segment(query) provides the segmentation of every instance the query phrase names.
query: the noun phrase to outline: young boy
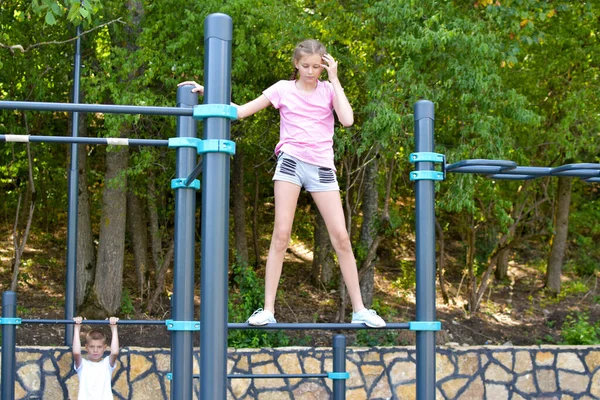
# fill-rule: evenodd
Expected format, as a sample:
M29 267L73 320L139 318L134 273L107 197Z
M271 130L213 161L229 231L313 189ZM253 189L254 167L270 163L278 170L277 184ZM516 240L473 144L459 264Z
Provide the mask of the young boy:
M82 317L76 317L74 326L73 345L72 351L75 371L77 372L79 379L79 389L78 400L113 400L111 380L119 352L119 345L117 325L118 318L112 316L109 320L112 336L109 356L102 358L106 349L106 335L102 332L98 330L92 330L87 333L85 346L87 353L87 359L84 359L81 354L81 344L80 340L81 326L83 319Z

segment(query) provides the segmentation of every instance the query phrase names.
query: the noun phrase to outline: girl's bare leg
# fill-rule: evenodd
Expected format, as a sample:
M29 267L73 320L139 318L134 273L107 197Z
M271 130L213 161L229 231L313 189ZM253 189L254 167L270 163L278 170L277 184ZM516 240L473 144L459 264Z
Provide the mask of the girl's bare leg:
M350 238L346 228L345 220L339 191L328 191L324 192L312 192L311 194L324 220L327 227L331 242L336 252L343 278L347 288L354 312L360 311L365 308L361 294L357 270L356 261L352 249Z
M269 311L274 314L275 312L274 308L277 290L282 270L284 256L288 247L297 203L301 188L295 184L284 181L274 181L275 207L275 219L273 232L266 265L265 278L265 298L264 309Z

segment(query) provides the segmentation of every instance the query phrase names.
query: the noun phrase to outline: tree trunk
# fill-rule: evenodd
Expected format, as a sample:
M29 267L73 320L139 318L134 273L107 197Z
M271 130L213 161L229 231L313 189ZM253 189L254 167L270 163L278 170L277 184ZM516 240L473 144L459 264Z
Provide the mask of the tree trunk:
M96 264L96 249L94 243L94 234L92 230L92 226L87 171L88 171L87 160L88 149L86 145L77 145L78 159L77 171L78 177L77 235L76 268L76 305L78 309L83 304L91 289L94 280ZM87 128L86 113L78 113L78 131L77 133L79 137L87 137ZM80 94L80 101L84 101L85 94L81 89ZM70 124L69 131L73 128Z
M144 211L143 200L130 188L127 192L127 208L128 212L127 221L127 228L132 246L139 294L143 303L144 285L148 267L148 259L147 255L148 243L147 220Z
M13 272L10 290L15 292L17 288L21 260L29 235L35 209L36 199L36 194L35 185L33 177L33 161L31 153L30 143L26 143L26 151L28 159L28 183L26 188L26 192L23 210L23 215L21 219L25 219L26 208L28 208L27 219L25 225L23 235L20 234L19 223L20 208L22 195L19 196L13 232L13 239L15 258L14 256ZM24 121L27 133L29 134L29 130L26 115Z
M259 192L259 176L258 172L255 167L254 174L255 180L254 191L254 195L252 217L253 251L254 249L254 265L258 266L260 259L259 233L258 230L258 216Z
M439 254L437 260L437 270L442 297L445 304L449 304L449 297L445 285L445 239L443 229L439 222L437 218L435 219L436 229L436 234L439 245Z
M507 278L508 272L508 264L510 253L510 248L507 247L501 250L498 254L498 262L496 266L495 272L495 276L496 280L503 280Z
M561 291L561 278L563 261L567 245L568 227L569 211L571 196L572 178L568 177L559 177L557 191L557 204L555 212L555 234L552 241L551 250L549 255L547 271L545 282L546 288L557 294Z
M94 238L92 230L89 193L88 189L87 170L87 150L85 145L78 145L78 201L77 242L76 293L76 301L77 307L82 305L92 286L94 281L96 265L96 250L94 244ZM79 132L80 136L87 136L84 121L80 121L79 128Z
M315 207L316 211L316 218L314 232L314 245L313 250L314 254L312 266L311 276L313 284L318 287L321 283L326 286L330 284L333 278L335 269L334 252L329 236L325 222L317 207Z
M377 185L378 163L376 157L373 161L366 166L364 181L364 192L362 208L363 214L363 219L361 229L359 248L366 249L370 249L378 235L378 203L379 199ZM359 265L361 265L361 274L360 285L363 302L366 307L370 308L372 304L374 295L375 257L370 260L360 260Z
M233 218L234 226L234 237L236 258L247 265L249 261L248 248L248 241L246 233L246 208L244 188L244 154L241 146L238 146L232 162L231 189Z
M123 173L128 167L128 147L120 147L107 149L105 183L102 200L102 205L96 273L94 283L94 292L99 306L110 315L114 315L120 307L121 302L125 245L127 176Z

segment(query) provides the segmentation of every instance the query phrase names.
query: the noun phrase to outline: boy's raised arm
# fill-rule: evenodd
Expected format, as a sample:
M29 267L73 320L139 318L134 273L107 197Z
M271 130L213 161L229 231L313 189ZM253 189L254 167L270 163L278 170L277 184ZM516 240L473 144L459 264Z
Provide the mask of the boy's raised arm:
M80 367L82 362L81 349L80 333L81 325L83 318L81 317L76 317L73 319L75 322L73 332L73 339L72 352L74 364L76 369Z
M119 318L115 317L111 317L109 320L111 331L111 350L109 358L109 363L111 367L114 367L117 358L119 354L119 345L118 332L117 323Z

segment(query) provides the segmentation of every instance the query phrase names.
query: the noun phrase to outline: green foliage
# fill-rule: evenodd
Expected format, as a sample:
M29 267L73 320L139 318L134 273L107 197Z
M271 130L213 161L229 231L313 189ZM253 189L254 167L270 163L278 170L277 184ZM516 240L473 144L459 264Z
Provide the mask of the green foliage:
M416 286L416 270L414 261L402 260L400 262L400 270L399 275L396 279L391 286L400 291L413 291Z
M244 322L257 309L262 306L264 299L264 283L251 268L248 264L243 262L238 258L231 268L234 279L236 290L230 291L228 307L229 320L233 322ZM289 345L289 339L287 335L280 331L273 332L254 330L233 330L229 332L228 341L228 345L232 347L239 348L271 347L284 346Z
M101 0L88 0L84 1L78 0L65 0L61 1L53 0L31 0L31 7L34 13L38 15L44 15L44 20L47 25L55 25L57 22L57 18L63 17L66 12L69 22L76 24L85 23L88 25L92 22L92 16L100 10L101 4Z
M122 316L124 317L128 317L134 314L135 312L135 308L129 289L125 288L122 293L121 298L121 304L120 311Z
M566 318L561 331L561 336L563 340L563 344L572 345L591 345L600 344L600 322L596 322L595 324L589 322L589 315L586 313L579 312L574 315L568 315Z

